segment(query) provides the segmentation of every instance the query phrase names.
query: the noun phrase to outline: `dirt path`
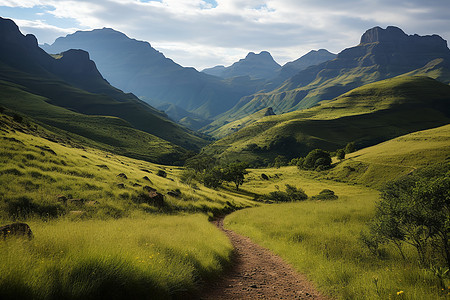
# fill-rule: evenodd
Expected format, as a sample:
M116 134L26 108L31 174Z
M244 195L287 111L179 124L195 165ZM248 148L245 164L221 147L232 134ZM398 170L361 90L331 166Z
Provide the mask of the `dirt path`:
M297 273L279 257L252 242L249 238L242 236L232 231L223 228L223 219L219 219L215 223L220 229L224 231L231 241L235 249L235 254L233 266L219 281L210 283L200 295L200 299L212 299L216 300L223 299L329 299L316 291L311 283L303 276Z

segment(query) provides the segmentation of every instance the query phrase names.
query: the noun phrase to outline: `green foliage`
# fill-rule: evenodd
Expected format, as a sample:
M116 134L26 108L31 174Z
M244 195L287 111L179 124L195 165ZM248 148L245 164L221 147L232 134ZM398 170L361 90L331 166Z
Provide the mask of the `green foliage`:
M223 179L223 174L221 168L216 166L216 167L211 168L210 170L206 170L202 173L201 177L203 184L207 187L213 188L217 188L222 185Z
M335 192L329 189L323 189L318 195L312 196L312 199L317 200L335 200L339 198L337 197L339 196L335 195Z
M288 165L288 161L286 157L282 155L278 155L274 160L273 165L273 167L278 168L282 167L280 166L284 166Z
M212 156L204 154L200 154L195 156L194 156L186 160L185 165L184 165L186 168L195 170L197 172L201 172L210 168L214 166L216 162L215 158Z
M372 240L388 243L394 243L401 252L400 244L405 243L414 247L417 251L419 259L422 265L438 262L443 263L450 268L450 164L441 166L435 166L418 171L414 174L388 184L382 191L381 200L378 204L376 214L370 226L370 233L376 237Z
M302 168L307 169L320 170L330 168L331 164L331 157L329 153L321 149L315 149L308 153L308 154L305 158L304 162L303 160Z
M247 165L246 163L233 163L226 165L222 170L222 179L225 181L234 183L236 187L236 190L239 190L239 186L243 184L245 176L245 175L249 173L246 171Z
M343 149L339 149L338 151L337 149L336 156L339 160L341 160L345 159L345 157L346 151Z
M345 154L353 153L355 150L355 143L353 142L351 142L347 144L344 150L345 151L344 156L345 158Z
M272 201L279 202L285 202L302 201L306 200L308 197L304 191L300 188L298 188L292 185L286 184L285 187L285 192L281 191L277 191L271 192L267 195L262 198Z

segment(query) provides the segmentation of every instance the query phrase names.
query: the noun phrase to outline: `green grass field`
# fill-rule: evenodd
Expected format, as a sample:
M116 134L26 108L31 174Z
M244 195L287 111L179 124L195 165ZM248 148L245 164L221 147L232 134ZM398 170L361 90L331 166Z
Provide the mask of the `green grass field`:
M308 200L301 202L275 205L271 204L232 213L225 220L225 226L247 236L254 241L278 254L316 284L319 289L334 298L343 299L445 299L449 290L441 291L439 279L430 271L419 267L416 254L413 249L404 247L408 259L403 260L395 248L388 247L384 248L382 258L372 255L359 239L360 233L374 214L374 206L379 197L377 191L369 188L316 178L313 172L299 171L294 167L286 167L278 169L265 169L253 170L249 175L250 181L242 186L249 193L265 194L278 189L283 190L286 183L305 190L308 196L314 196L324 189L332 189L339 198L335 200L322 201ZM263 172L271 179L265 181L260 178Z
M136 217L105 221L93 220L76 222L65 220L45 222L38 220L28 222L34 233L35 238L31 241L12 238L2 242L0 249L0 298L5 299L171 299L175 296L194 294L202 282L220 273L230 260L232 248L228 239L209 223L205 215L174 216L152 215L141 215Z

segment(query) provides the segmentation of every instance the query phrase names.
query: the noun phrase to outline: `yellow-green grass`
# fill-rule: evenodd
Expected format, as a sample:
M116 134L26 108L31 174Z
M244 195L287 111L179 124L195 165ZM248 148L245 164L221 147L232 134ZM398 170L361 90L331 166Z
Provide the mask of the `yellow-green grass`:
M67 220L45 222L38 220L28 222L32 229L35 237L30 241L17 238L11 238L0 242L0 298L5 299L170 299L175 295L192 295L203 281L221 272L231 258L232 246L225 236L209 223L205 215L174 216L143 215L132 218L105 221L97 220L75 222Z
M23 132L27 128L18 123L16 130L4 124L14 124L9 116L2 115L0 120L5 121L0 132L0 200L0 219L25 218L28 212L37 213L42 217L74 216L69 211L82 211L82 218L115 218L129 216L133 210L151 212L172 212L181 211L219 214L232 209L252 205L251 201L241 197L201 186L194 188L180 182L178 176L182 170L180 168L163 166L129 158L90 148L74 148ZM144 186L150 186L165 196L165 205L161 207L139 201ZM85 204L80 206L58 202L60 195L70 199L86 199ZM179 189L182 195L178 198L166 195L168 191ZM167 173L167 179L156 175L161 169ZM126 175L127 179L117 176L122 173Z
M326 294L339 299L434 299L445 298L444 292L440 290L440 281L431 273L418 266L416 254L412 248L404 247L408 260L403 260L396 250L390 247L383 248L382 257L372 255L359 239L360 233L374 214L375 203L379 198L378 191L357 185L351 185L315 178L312 172L300 172L294 167L286 167L278 169L270 169L252 170L249 176L252 180L243 186L248 192L265 193L278 189L283 190L285 184L291 184L304 189L309 196L317 195L322 189L331 189L340 197L336 200L321 201L309 200L302 202L274 205L270 204L235 212L225 218L225 226L249 237L257 243L275 252L315 283L318 288ZM270 177L269 181L260 179L262 172Z
M374 144L416 131L444 125L449 123L448 110L448 101L450 93L450 87L430 78L415 76L404 76L376 82L353 90L333 100L307 110L297 111L275 116L267 116L220 140L205 147L204 151L209 154L214 154L225 160L233 161L237 159L248 162L267 159L272 160L283 151L278 150L250 151L247 146L254 144L261 148L270 146L270 144L286 137L294 137L298 145L293 145L289 155L305 156L311 149L318 148L333 151L344 146L350 142L355 142L361 147Z
M367 185L374 187L379 187L386 183L409 173L419 168L430 164L450 161L450 125L446 125L437 128L416 132L387 141L371 147L365 148L347 155L346 158L327 173L326 178L336 180Z
M0 81L0 105L20 113L31 117L35 120L42 123L62 130L71 133L72 138L80 140L84 143L94 147L137 158L161 163L176 162L178 157L182 158L186 151L180 147L149 133L136 129L128 122L120 118L107 116L108 112L104 110L103 115L87 115L78 113L62 107L51 104L49 99L29 92L22 86ZM120 105L124 105L119 103L115 108L121 111ZM178 158L178 163L182 160Z

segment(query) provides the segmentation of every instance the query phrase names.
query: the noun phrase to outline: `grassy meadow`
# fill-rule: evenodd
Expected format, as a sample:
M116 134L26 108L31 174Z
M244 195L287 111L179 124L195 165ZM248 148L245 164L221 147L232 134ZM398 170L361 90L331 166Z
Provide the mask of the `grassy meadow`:
M65 138L53 143L60 137L25 119L15 123L10 116L0 115L1 126L0 131L0 224L6 224L16 221L27 222L35 235L32 241L13 238L1 241L0 253L0 299L123 299L128 297L142 299L167 298L194 293L203 281L220 273L230 260L232 248L225 236L207 221L210 217L253 205L250 197L184 184L178 178L182 168L158 165L117 155L108 152L81 146ZM143 187L152 187L164 196L163 204L152 202ZM178 192L171 196L170 191Z
M242 187L249 193L265 194L277 190L283 190L286 183L303 189L309 197L316 195L323 189L332 189L339 198L335 200L307 200L302 202L262 206L235 212L225 218L225 226L251 238L255 242L275 252L314 282L319 289L334 298L343 299L446 299L448 290L441 291L441 281L432 271L419 267L415 250L411 248L403 247L408 259L404 260L393 246L383 248L382 256L373 256L359 239L360 233L373 216L376 202L379 198L378 191L358 185L353 185L315 178L311 172L298 171L296 167L285 167L278 169L264 169L254 170L248 175L252 179ZM262 172L269 177L269 181L260 179ZM446 288L450 282L445 278Z
M143 215L115 220L91 220L74 222L66 219L49 222L34 219L28 222L34 233L35 238L31 241L13 238L6 240L0 248L0 298L6 299L170 299L175 296L194 294L202 281L221 272L229 261L232 250L232 246L225 236L209 223L206 216L197 214L186 216Z

